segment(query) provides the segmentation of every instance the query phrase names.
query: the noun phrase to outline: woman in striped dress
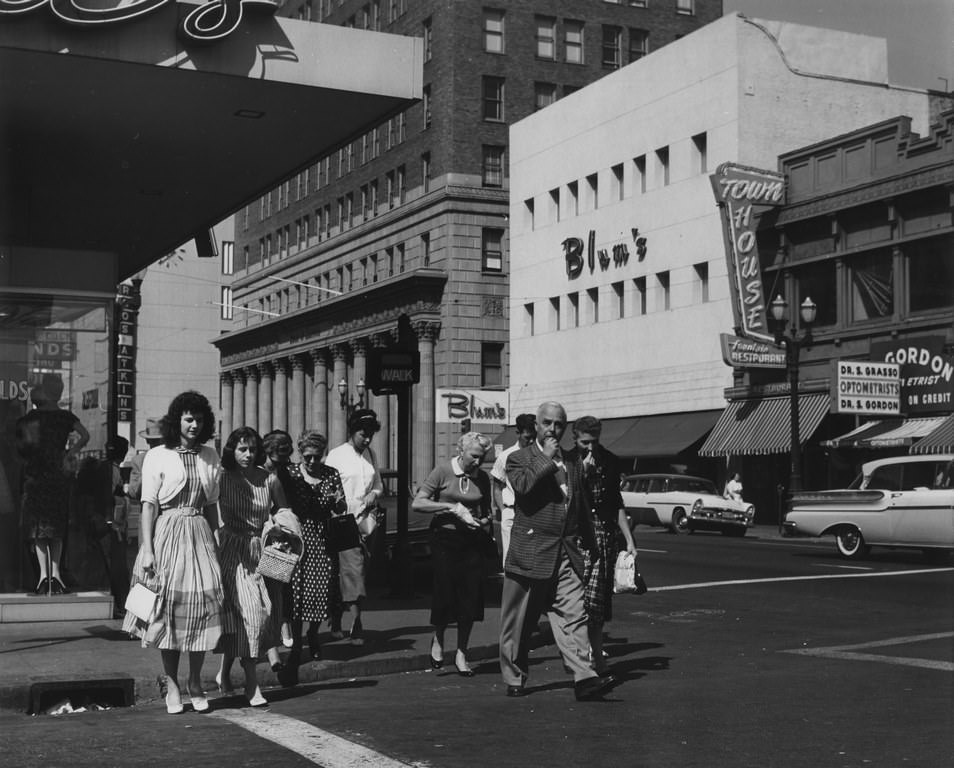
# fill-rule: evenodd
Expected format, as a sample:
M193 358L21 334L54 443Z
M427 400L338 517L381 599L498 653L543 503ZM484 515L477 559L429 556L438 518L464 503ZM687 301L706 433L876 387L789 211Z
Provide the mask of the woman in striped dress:
M262 439L254 429L242 426L231 433L223 450L219 505L222 526L219 530L219 559L226 596L223 639L220 648L223 654L222 663L217 680L223 692L230 692L229 672L234 658L240 658L245 675L245 694L250 705L255 707L267 704L258 684L256 667L259 658L267 654L274 670L279 671L281 666L276 645L278 641L281 601L281 583L264 577L256 572L260 556L263 527L274 511L287 505L279 478L261 467L263 456Z
M143 639L143 646L154 645L160 649L164 673L157 681L170 715L184 711L177 676L182 651L189 653L188 690L194 711L208 712L209 703L202 689L201 671L205 653L214 649L220 639L223 590L213 531L217 526L217 504L219 492L219 458L214 449L203 444L213 435L214 417L207 398L191 390L174 398L160 424L164 444L149 450L143 463L141 530L141 543L134 567L133 581L159 588L159 601L153 621L147 625L127 613L123 629Z

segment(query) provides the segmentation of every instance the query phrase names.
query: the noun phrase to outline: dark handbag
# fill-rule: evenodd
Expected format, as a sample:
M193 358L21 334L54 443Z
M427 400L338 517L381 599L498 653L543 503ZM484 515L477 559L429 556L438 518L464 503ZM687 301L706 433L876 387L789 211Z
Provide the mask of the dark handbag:
M359 547L361 543L361 536L356 519L352 514L347 513L339 515L334 515L328 521L326 527L329 551L340 552Z

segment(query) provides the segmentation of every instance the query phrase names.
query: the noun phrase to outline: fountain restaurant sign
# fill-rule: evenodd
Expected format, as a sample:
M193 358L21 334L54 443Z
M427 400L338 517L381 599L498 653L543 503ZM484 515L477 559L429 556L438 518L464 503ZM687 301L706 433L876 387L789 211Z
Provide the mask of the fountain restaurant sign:
M54 17L70 25L89 28L102 28L131 21L153 12L175 0L134 0L111 7L97 7L95 3L87 6L78 0L0 0L0 18L12 16L22 16L48 6ZM186 42L201 43L213 43L226 38L238 28L247 10L263 10L273 14L279 6L274 0L210 0L206 3L195 6L179 20L179 34Z
M723 359L726 364L733 367L746 368L786 368L786 354L784 348L771 343L741 337L729 334L721 333L720 337Z
M730 163L722 163L710 178L715 196L721 210L735 325L739 334L746 337L774 342L774 337L768 330L765 299L763 289L756 234L759 218L765 210L784 204L785 179L781 174Z

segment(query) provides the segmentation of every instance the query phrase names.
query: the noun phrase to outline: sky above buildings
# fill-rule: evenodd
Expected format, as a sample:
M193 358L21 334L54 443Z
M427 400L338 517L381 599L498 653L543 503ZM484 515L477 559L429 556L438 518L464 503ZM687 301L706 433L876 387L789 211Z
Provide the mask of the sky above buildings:
M892 84L951 91L954 87L954 0L723 0L724 13L740 12L750 17L794 22L811 26L824 27L887 38L889 80Z

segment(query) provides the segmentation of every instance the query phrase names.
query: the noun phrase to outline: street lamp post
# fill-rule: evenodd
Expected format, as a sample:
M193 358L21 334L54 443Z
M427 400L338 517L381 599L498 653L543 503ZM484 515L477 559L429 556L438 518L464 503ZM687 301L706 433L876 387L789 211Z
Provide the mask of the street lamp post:
M803 334L799 339L798 330L793 320L790 334L786 335L788 303L779 295L770 303L770 310L773 321L773 330L776 344L785 346L786 354L786 365L790 390L790 414L791 436L789 493L802 490L802 459L799 430L799 417L798 394L800 349L810 347L812 342L812 326L816 319L817 305L808 297L800 306L800 315Z
M356 398L350 398L348 391L348 383L343 377L339 382L337 386L340 402L340 406L344 411L345 409L348 419L356 409L364 407L366 391L366 386L363 379L359 379L356 385Z

